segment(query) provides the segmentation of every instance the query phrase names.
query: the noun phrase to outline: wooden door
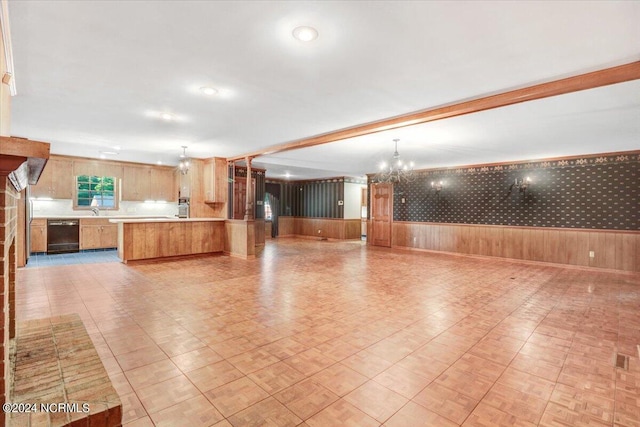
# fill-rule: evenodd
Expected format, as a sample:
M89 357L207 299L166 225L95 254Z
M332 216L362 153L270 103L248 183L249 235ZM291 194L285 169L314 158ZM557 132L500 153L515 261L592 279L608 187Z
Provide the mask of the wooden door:
M246 178L236 177L234 181L234 189L233 208L234 206L233 214L234 212L233 219L244 219L245 212L246 206L246 202L247 182ZM252 205L255 209L254 203L255 197L255 179L252 179L253 190L252 193L254 200L252 200Z
M243 219L245 211L246 203L246 178L240 178L236 177L234 181L234 195L233 204L234 208L233 213L233 219Z
M391 247L391 236L393 209L392 210L393 196L393 184L371 184L371 210L372 232L371 240L372 244L378 246Z

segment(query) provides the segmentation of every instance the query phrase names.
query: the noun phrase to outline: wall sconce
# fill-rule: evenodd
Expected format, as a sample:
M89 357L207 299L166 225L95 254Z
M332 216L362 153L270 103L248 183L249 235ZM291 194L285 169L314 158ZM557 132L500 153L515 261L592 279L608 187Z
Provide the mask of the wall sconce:
M526 193L527 190L532 180L528 177L523 178L525 179L520 179L516 178L514 182L514 186L518 189L520 193Z
M443 187L443 181L440 181L436 182L432 181L431 184L431 190L435 191L436 194L439 194L441 191Z

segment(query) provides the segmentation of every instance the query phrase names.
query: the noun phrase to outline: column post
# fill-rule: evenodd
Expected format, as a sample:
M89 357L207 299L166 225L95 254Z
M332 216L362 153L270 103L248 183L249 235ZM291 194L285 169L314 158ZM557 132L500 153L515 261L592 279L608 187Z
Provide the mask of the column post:
M254 220L253 192L251 163L252 159L250 156L245 158L247 170L246 187L246 196L244 221Z

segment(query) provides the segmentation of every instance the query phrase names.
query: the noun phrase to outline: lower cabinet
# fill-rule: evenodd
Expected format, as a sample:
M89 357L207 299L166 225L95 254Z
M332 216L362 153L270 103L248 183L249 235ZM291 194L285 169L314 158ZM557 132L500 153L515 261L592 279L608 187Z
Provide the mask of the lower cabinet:
M30 226L30 252L47 252L47 219L32 219Z
M110 220L96 219L81 219L80 224L80 250L93 249L100 249L113 248L117 247L117 225L107 222Z

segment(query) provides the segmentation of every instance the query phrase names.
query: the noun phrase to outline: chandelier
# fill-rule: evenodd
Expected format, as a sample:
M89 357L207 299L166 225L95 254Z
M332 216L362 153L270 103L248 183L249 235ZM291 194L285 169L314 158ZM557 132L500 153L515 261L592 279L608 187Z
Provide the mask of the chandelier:
M187 146L182 146L183 150L183 152L180 156L179 168L180 172L182 175L186 175L188 173L190 166L190 160L186 155L186 150Z
M413 170L414 164L413 162L406 163L401 160L398 150L398 143L399 139L394 139L395 145L395 150L391 159L387 162L383 162L380 167L380 171L373 177L374 182L389 183L396 183L411 182L414 180L416 175Z

